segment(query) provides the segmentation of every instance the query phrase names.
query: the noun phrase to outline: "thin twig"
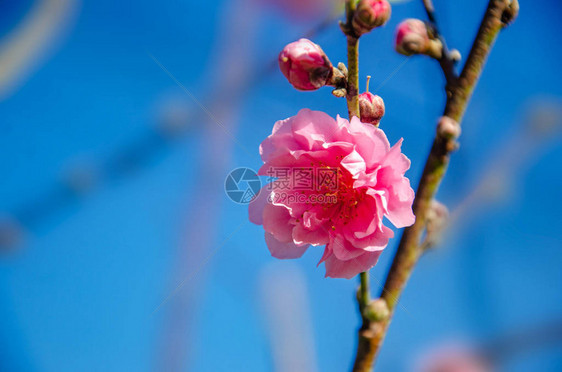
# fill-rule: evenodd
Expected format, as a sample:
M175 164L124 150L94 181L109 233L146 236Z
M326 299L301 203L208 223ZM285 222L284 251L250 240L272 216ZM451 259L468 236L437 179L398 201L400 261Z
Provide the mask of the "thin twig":
M455 69L455 65L453 60L449 52L446 41L441 32L439 28L435 11L432 0L422 0L425 9L431 26L436 38L441 42L442 46L442 51L441 58L438 60L443 71L447 82L446 90L449 91L451 85L455 83L458 77Z
M425 9L428 16L429 21L434 24L437 24L435 14L435 8L434 8L432 0L423 0L423 4Z
M350 121L355 116L360 118L358 95L359 74L358 67L358 47L359 37L354 33L351 22L355 8L355 0L346 0L345 7L345 23L339 24L347 38L348 75L346 88L347 92L346 97ZM372 328L372 322L366 315L366 309L370 302L369 275L368 271L360 273L360 284L357 296L360 314L362 319L362 325L359 331L359 338L357 354L353 370L358 371L370 370L370 362L374 358L363 358L366 355L368 343L363 340L362 333Z
M359 36L355 34L352 25L352 19L356 6L356 0L346 0L345 7L345 14L346 20L344 24L341 24L342 30L347 38L347 57L348 63L347 67L348 71L348 75L346 91L347 92L346 96L349 116L350 120L354 117L360 117L358 95L359 76L358 67L358 54Z
M361 314L363 311L369 303L370 299L369 286L369 273L367 272L364 272L360 273L360 285L358 293L358 301Z
M359 112L358 89L359 82L358 69L358 48L359 38L348 34L347 39L348 61L348 69L347 94L346 99L347 97L348 110L350 119L355 116L356 117L360 116Z

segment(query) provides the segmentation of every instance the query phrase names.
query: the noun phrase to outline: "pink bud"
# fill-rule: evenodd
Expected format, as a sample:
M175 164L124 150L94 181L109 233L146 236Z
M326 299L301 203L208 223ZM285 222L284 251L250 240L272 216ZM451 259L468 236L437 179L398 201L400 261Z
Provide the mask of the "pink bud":
M461 133L461 128L458 122L451 118L447 116L442 116L439 120L437 126L437 133L442 137L449 139L455 139L459 137Z
M373 94L369 92L366 92L359 95L359 104L361 121L365 123L370 123L376 126L378 126L381 119L384 115L385 111L385 107L383 99L379 96Z
M423 21L416 19L408 19L399 24L397 30L395 48L398 53L409 56L415 54L424 54L430 47L430 40L427 28Z
M333 66L320 46L307 39L303 38L286 46L279 55L279 65L282 72L289 81L296 89L303 90L315 90L327 84L332 74Z
M355 33L359 36L368 32L377 27L384 25L390 17L391 13L391 7L387 0L360 0L356 8L352 21L352 25Z

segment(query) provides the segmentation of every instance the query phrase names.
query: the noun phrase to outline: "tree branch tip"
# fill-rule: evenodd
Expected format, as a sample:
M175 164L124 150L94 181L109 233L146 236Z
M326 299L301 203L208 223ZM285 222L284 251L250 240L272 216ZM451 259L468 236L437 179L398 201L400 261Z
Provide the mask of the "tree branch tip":
M506 0L508 3L502 14L501 19L504 25L504 27L508 26L510 24L516 19L519 12L519 4L518 0Z

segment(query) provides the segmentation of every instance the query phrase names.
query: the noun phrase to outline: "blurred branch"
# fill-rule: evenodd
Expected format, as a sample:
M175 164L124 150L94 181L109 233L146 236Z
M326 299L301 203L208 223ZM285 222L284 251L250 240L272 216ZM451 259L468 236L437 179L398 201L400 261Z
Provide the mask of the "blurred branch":
M531 351L540 352L552 346L562 345L562 318L548 320L534 324L528 319L500 333L474 343L452 339L431 351L425 352L416 365L415 371L424 372L436 372L471 371L488 372L504 370L506 365L514 365L513 360L523 358Z
M504 137L504 143L497 143L494 147L494 152L489 154L487 158L492 159L484 169L480 168L480 178L470 191L463 197L458 205L453 209L448 222L448 229L467 228L471 216L482 213L481 209L489 209L499 203L504 203L515 197L516 193L514 189L518 179L523 177L521 173L528 171L529 166L533 164L532 160L538 162L542 152L554 141L559 143L562 130L562 100L545 97L534 98L526 112L521 118L522 125L519 125L510 138Z
M518 355L526 351L534 349L539 349L548 345L559 344L562 342L562 319L556 319L539 324L531 325L525 325L513 331L499 335L484 343L480 348L480 354L495 365L511 357Z
M166 118L156 126L118 148L105 159L97 163L81 164L65 173L59 182L55 182L38 195L30 198L7 212L3 211L0 221L0 249L11 248L22 241L27 232L42 224L62 210L67 208L86 196L91 194L102 185L138 173L153 164L161 153L169 149L174 145L180 143L181 138L192 132L189 123L199 121L204 113L198 112L190 118L183 117L179 118L182 122L170 122ZM213 92L213 99L206 99L202 101L205 106L213 106L213 103L231 99L234 96L242 96L261 83L268 76L274 72L278 63L276 55L263 69L232 91L226 93L222 92L217 98L217 92ZM325 31L340 14L334 12L304 33L304 37L311 38Z
M431 22L435 23L434 16L434 7L432 1L433 0L422 0L427 13L429 18Z
M69 30L74 26L80 7L80 1L70 0L39 0L34 2L30 10L18 25L0 40L0 100L4 100L13 94L52 53L55 48L59 47L62 40L69 34Z
M449 136L439 130L434 141L421 178L413 205L413 209L416 219L414 225L407 227L404 231L382 291L381 298L386 302L390 315L387 319L371 322L369 329L361 330L360 343L364 344L362 351L365 355L364 359L372 359L364 363L365 367L355 371L370 371L374 360L382 344L399 298L422 252L420 241L425 230L428 212L439 185L446 171L449 160L450 154L456 147L455 136ZM511 2L507 0L490 0L466 63L459 79L449 84L446 106L444 112L444 117L456 123L460 123L471 95L479 78L488 55L499 32L509 21L515 17L515 12L507 19L505 14L513 10L515 1Z
M273 372L289 372L298 371L315 372L319 370L316 356L310 299L310 295L305 275L298 266L282 266L274 263L262 269L260 275L256 280L259 285L260 300L267 325L266 329L269 340L273 362Z

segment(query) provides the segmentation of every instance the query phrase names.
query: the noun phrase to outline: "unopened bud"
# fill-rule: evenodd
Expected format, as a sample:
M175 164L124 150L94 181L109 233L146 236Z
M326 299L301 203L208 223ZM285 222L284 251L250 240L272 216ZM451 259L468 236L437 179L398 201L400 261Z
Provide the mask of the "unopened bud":
M333 66L320 46L307 39L303 38L286 46L279 55L279 65L282 72L288 80L296 89L303 90L315 90L327 84L333 72Z
M369 303L365 309L365 316L372 321L382 321L388 319L390 312L387 304L385 300L381 298L379 298L369 302Z
M408 19L399 24L396 34L395 48L398 53L408 56L416 54L425 54L437 58L441 58L443 46L440 40L431 38L426 24L422 21L418 19Z
M519 12L519 4L518 0L509 0L509 4L502 14L502 20L506 25L512 23L515 19L517 16Z
M385 112L385 107L383 99L379 96L373 94L369 92L366 92L359 95L359 101L360 117L362 122L372 124L378 126Z
M449 51L449 57L454 63L459 62L462 58L460 51L457 50L457 49L453 49Z
M444 138L451 139L455 139L459 137L461 133L461 128L458 122L451 118L447 116L442 116L439 120L437 127L437 134Z
M335 97L342 98L346 96L347 94L347 90L344 88L337 88L332 91L332 93Z
M352 24L355 34L359 36L368 32L377 27L384 25L390 17L391 13L391 7L387 0L360 0L353 15Z
M449 212L446 206L436 200L432 200L426 216L426 240L432 245L436 244L439 240L446 226L449 216Z

